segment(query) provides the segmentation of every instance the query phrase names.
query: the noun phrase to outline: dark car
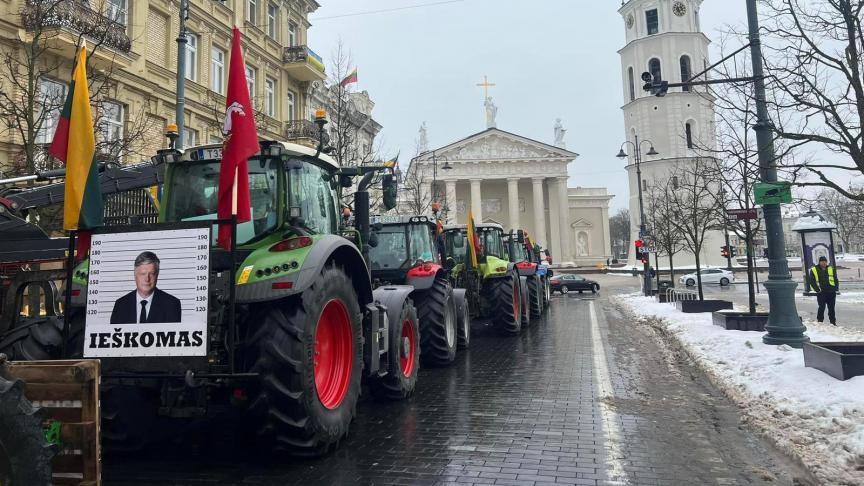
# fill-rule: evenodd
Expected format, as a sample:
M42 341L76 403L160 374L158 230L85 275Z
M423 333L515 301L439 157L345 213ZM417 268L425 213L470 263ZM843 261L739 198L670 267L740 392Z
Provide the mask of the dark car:
M564 295L570 291L577 291L581 293L584 291L590 291L595 294L599 291L600 287L596 281L590 280L578 275L568 274L559 274L554 276L550 279L551 293L560 292Z

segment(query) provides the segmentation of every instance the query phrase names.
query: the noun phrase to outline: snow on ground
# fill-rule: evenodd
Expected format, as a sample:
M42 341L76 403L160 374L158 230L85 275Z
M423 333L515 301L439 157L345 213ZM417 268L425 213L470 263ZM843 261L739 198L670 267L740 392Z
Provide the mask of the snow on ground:
M619 297L621 303L634 315L640 317L673 339L708 374L712 381L741 407L744 420L766 435L787 452L797 457L825 484L848 485L864 485L864 375L841 382L818 370L804 367L803 352L786 346L768 346L761 342L763 332L729 331L713 325L710 313L684 314L671 305L658 303L652 298L634 294ZM864 341L864 331L807 322L808 334L813 342L840 341Z

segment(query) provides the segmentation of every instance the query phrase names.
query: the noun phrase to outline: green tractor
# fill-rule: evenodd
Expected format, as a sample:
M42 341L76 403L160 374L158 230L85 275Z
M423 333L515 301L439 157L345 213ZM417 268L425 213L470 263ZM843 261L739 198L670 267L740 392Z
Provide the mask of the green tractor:
M402 292L408 292L411 299L416 305L419 318L421 355L424 365L443 366L453 362L458 348L468 348L470 340L470 320L464 289L453 289L446 272L442 266L434 235L436 226L428 216L416 215L412 216L381 216L374 218L373 229L376 245L370 250L370 264L373 283L377 288L400 287Z
M529 248L530 242L522 229L508 233L505 238L505 244L508 249L511 261L515 263L516 268L524 285L524 289L527 293L528 308L532 320L541 318L548 302L547 293L547 283L543 277L545 273L540 267L537 260L534 256L534 247Z
M197 228L206 244L198 255L197 269L206 269L199 283L204 296L182 299L184 319L192 305L207 311L203 355L147 355L102 357L102 426L104 442L109 448L134 451L160 438L158 433L177 434L177 426L214 417L240 418L243 431L265 451L316 456L330 451L347 435L364 381L391 398L407 398L413 385L392 392L393 384L416 380L416 335L403 327L412 308L407 296L383 287L374 291L364 254L369 250L368 187L372 173L392 172L392 168L382 166L342 169L321 149L295 143L260 142L260 153L248 160L252 220L238 224L235 218L218 224L230 224L234 237L229 251L215 246L217 201L222 146L212 145L159 152L153 161L165 167L159 224L115 227L105 232L125 233ZM99 278L93 263L110 258L93 245L88 256L74 268L66 320L71 325L32 326L15 341L0 350L16 360L15 349L41 350L29 354L31 359L53 359L94 355L91 349L112 345L108 337L84 330L104 311L92 309ZM358 216L355 242L342 236L337 188L349 186L354 176L363 175L357 194ZM385 205L394 203L395 178L389 173L383 178ZM172 262L197 268L193 257L176 256ZM166 259L160 264L166 280L171 269ZM182 419L171 427L162 427L168 419ZM142 332L135 346L147 346ZM117 326L126 336L139 333Z
M523 291L521 279L515 266L509 259L509 254L504 244L504 231L500 225L492 223L476 224L476 245L480 248L477 256L478 264L475 269L470 260L466 225L446 226L441 236L445 267L449 272L453 287L460 289L465 289L469 312L472 318L490 320L495 328L503 334L514 335L519 333L530 317L525 304L527 299Z

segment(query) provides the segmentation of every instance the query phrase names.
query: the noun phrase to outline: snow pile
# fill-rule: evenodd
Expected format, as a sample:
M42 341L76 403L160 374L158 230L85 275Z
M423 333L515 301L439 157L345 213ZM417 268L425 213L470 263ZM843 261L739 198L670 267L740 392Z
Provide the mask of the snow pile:
M825 484L864 484L864 375L841 382L818 370L804 367L803 352L786 346L769 346L762 343L762 332L728 331L712 324L711 313L684 314L671 305L657 303L653 298L634 295L620 297L621 301L630 311L674 339L693 360L708 374L712 381L741 407L744 420L760 430L786 451L798 457ZM808 334L813 342L840 341L864 341L864 332L808 322Z

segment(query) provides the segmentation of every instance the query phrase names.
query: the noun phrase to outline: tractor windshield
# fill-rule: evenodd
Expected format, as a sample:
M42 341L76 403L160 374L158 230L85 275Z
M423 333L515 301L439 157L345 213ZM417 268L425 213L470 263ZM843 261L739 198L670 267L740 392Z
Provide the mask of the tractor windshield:
M481 252L483 255L492 256L503 259L507 258L504 250L501 232L495 228L478 228L478 234L481 246Z
M467 247L466 242L467 242L465 234L458 230L452 230L445 232L444 238L445 252L446 257L452 258L456 265L464 263L466 258Z
M178 163L171 166L170 178L165 201L165 219L169 222L207 220L217 219L220 161L209 161ZM278 182L278 161L253 158L249 160L249 179L252 220L237 225L237 244L244 244L276 228L278 216L277 186Z
M330 184L332 178L329 172L322 168L308 162L292 163L288 176L289 182L288 200L289 214L297 213L303 220L303 226L309 231L319 234L336 234L337 222L335 193Z
M378 242L377 246L370 248L370 259L373 270L405 268L413 266L420 261L425 262L436 262L429 228L422 224L399 225L384 225L377 233Z

